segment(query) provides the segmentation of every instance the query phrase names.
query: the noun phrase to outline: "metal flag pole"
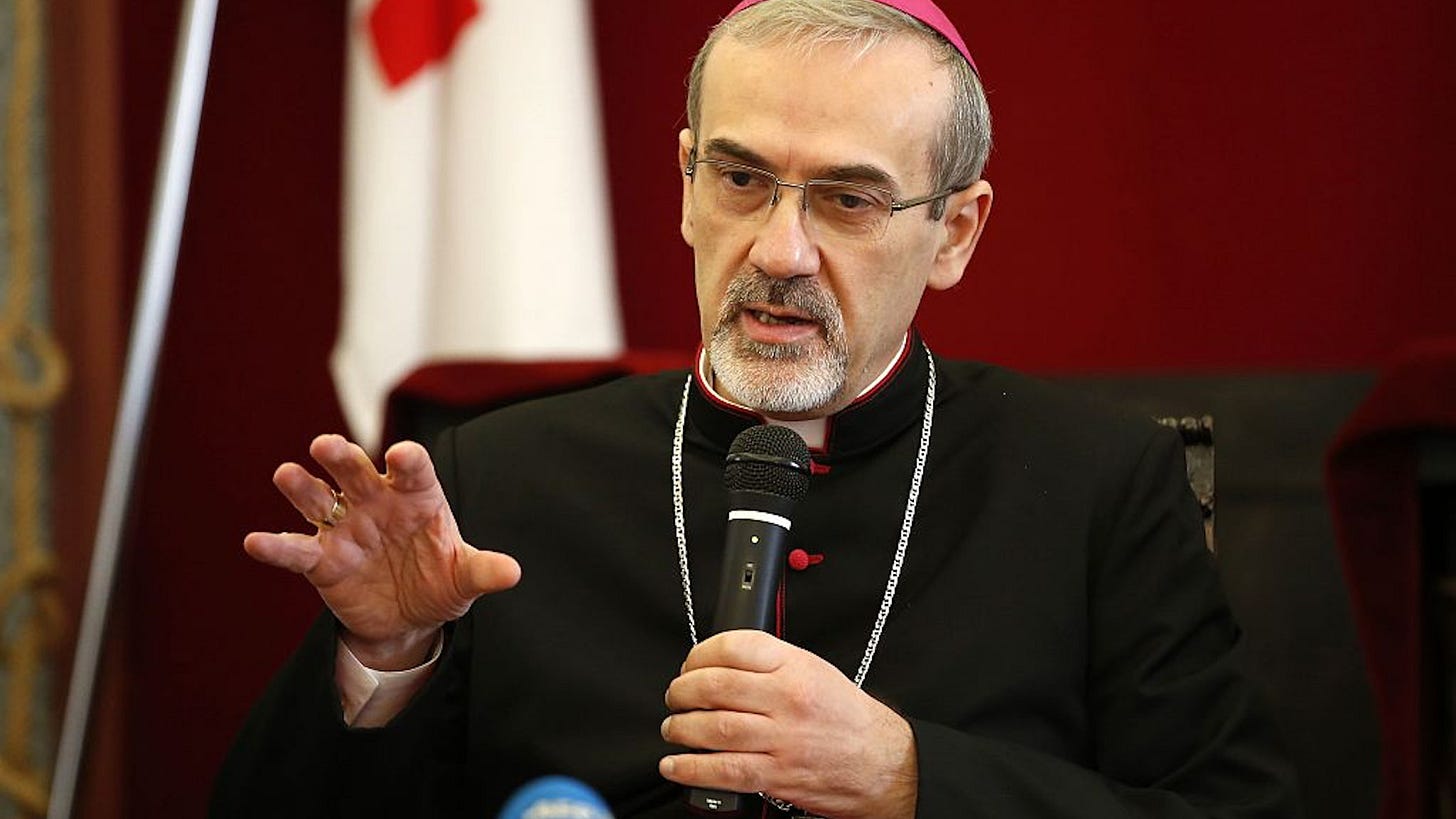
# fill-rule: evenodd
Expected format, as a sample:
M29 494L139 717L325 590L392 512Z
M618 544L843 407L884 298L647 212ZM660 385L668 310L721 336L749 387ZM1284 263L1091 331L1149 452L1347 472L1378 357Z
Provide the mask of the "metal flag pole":
M48 819L69 819L72 809L116 569L134 481L137 455L150 407L154 378L171 300L176 263L186 207L217 10L217 0L184 0L166 119L161 140L150 219L122 389L105 481L47 815Z

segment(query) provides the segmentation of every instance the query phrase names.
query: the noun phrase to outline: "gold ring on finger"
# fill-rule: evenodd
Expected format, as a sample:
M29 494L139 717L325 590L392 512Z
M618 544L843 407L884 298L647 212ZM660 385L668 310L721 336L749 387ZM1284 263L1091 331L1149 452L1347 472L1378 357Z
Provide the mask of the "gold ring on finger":
M343 520L347 512L345 496L336 490L332 490L332 506L324 517L313 522L321 529L332 528Z

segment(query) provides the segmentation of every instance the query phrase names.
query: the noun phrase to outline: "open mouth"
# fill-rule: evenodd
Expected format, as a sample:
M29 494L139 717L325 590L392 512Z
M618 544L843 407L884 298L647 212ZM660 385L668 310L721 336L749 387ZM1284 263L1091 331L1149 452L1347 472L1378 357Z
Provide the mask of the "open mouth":
M798 309L788 306L758 302L743 305L739 313L739 329L749 339L762 344L775 345L800 345L808 343L822 334L823 330L821 323Z
M742 310L754 320L764 325L775 326L815 325L820 323L799 309L785 305L758 302L743 305Z
M763 324L770 325L804 325L817 323L810 319L790 314L779 315L762 310L748 310L751 316L757 321Z

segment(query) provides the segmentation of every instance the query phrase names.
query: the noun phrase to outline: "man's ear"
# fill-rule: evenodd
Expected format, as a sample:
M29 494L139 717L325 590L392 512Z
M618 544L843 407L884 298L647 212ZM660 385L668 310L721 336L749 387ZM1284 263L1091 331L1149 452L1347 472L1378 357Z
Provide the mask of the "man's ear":
M960 281L975 249L991 210L993 193L990 182L979 180L966 189L946 198L947 211L942 220L944 232L943 243L936 254L927 287L937 290L949 289Z
M678 160L680 169L682 185L682 210L680 230L683 237L688 246L694 246L694 233L691 203L692 187L692 179L687 172L694 143L694 135L690 129L682 129L679 135L679 143Z

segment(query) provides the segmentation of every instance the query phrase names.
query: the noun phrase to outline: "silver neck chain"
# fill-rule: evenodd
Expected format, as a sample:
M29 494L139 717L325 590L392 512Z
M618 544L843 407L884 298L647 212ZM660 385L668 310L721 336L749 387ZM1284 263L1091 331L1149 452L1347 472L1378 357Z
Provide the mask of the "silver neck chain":
M931 437L936 386L935 362L926 347L928 377L921 435L897 547L878 614L854 680L856 687L862 687L877 648L895 596L913 524ZM688 403L694 376L690 373L684 386L674 430L671 459L672 495L679 566L689 634L694 646L698 642L685 528L682 471L684 434Z

